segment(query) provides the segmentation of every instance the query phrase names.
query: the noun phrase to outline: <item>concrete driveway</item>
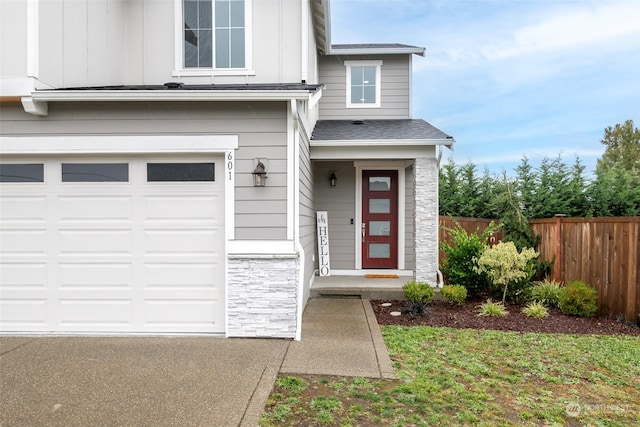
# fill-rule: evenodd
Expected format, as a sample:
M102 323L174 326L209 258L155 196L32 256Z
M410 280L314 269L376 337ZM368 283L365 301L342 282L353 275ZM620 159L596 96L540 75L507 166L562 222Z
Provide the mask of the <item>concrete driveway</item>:
M266 399L272 387L290 342L286 340L231 339L204 337L103 337L0 337L0 426L256 426Z
M303 316L302 341L274 339L244 339L201 337L34 337L0 336L0 426L204 426L223 427L232 426L253 427L257 425L278 373L353 376L380 378L394 378L390 359L369 301L353 298L318 298L309 300Z

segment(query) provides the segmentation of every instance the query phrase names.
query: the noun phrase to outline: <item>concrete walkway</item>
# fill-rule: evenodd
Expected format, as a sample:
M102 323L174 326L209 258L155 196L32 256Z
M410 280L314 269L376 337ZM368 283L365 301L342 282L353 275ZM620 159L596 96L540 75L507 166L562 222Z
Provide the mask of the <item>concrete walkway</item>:
M373 311L368 300L356 298L318 298L309 300L303 316L301 341L291 342L280 372L285 373L393 378L393 369Z
M383 378L393 377L393 370L372 311L367 299L310 299L303 317L302 341L270 339L226 339L211 337L0 337L0 426L98 426L107 425L132 426L256 426L278 373L359 376Z

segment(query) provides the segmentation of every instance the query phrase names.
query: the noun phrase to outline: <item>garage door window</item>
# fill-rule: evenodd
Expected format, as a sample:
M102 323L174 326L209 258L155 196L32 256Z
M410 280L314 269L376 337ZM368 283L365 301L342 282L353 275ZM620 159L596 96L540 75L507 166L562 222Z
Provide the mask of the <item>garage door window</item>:
M62 182L129 182L129 168L127 163L62 163Z
M173 182L182 181L215 181L215 167L214 163L147 163L147 180L150 182L165 182L169 181Z
M43 164L0 164L0 182L44 182L44 171Z

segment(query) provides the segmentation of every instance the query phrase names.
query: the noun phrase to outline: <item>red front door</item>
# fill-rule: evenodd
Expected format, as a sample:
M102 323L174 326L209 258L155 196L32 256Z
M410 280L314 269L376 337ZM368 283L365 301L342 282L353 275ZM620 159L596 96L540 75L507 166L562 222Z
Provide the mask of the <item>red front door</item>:
M362 180L363 186L362 193L363 197L362 204L362 268L368 269L377 268L397 269L398 239L398 171L385 171L369 170L363 172Z

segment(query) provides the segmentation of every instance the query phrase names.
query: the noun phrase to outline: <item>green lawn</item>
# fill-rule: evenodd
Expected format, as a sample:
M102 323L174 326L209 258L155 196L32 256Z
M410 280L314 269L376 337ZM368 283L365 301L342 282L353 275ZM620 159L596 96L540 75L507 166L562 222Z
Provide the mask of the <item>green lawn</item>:
M438 425L519 426L523 425L546 426L564 425L625 426L640 425L640 338L627 336L609 336L518 333L442 328L384 326L382 330L398 378L394 380L306 376L281 376L277 381L262 418L261 426L297 426L320 425L351 426L423 426Z

